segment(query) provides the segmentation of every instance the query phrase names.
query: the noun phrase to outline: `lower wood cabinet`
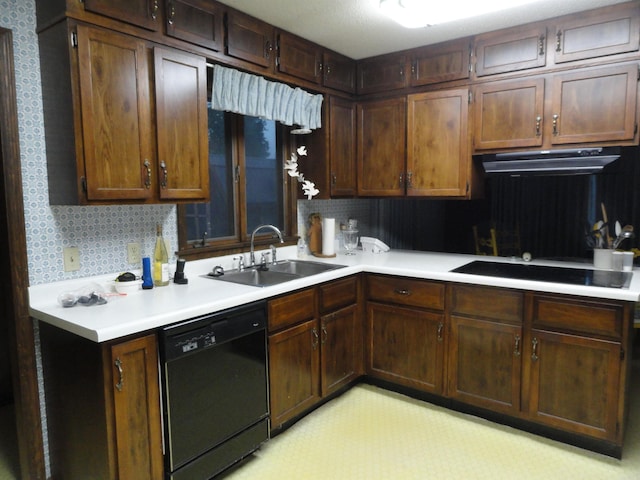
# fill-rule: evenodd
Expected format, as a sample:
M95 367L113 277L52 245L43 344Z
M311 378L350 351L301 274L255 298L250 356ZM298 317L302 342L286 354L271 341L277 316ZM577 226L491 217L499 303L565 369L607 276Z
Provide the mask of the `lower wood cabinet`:
M52 478L148 479L155 480L163 477L163 459L157 345L155 334L99 344L41 322L40 330Z
M322 399L355 380L363 374L362 347L362 325L359 302L359 277L354 276L295 292L269 301L269 334L268 339L269 357L270 411L272 429L278 429L287 421L307 411Z

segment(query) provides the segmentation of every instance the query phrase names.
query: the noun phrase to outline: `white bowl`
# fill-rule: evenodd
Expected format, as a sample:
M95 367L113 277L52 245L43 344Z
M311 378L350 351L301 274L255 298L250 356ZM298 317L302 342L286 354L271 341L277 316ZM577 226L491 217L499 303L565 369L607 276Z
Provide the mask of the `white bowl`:
M135 280L131 281L113 281L116 292L120 293L131 294L136 292L141 289L142 280Z

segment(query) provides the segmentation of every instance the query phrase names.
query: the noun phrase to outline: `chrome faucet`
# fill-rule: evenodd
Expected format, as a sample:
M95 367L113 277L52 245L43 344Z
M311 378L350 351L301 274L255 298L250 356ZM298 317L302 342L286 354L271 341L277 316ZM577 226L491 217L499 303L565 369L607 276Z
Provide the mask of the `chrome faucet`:
M255 262L254 243L255 234L261 229L268 228L274 231L279 237L280 243L284 243L283 237L281 231L276 227L272 225L260 225L253 231L251 235L250 252L250 266L255 266ZM274 254L272 257L272 262L276 259Z

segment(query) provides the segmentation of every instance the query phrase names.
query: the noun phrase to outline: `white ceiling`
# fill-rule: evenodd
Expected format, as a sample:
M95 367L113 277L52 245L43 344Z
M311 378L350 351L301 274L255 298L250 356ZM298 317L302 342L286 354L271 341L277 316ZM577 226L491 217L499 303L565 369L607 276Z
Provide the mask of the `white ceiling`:
M222 0L221 2L282 29L298 35L354 59L358 59L463 37L595 8L624 2L629 0L539 0L531 4L513 8L505 12L418 29L406 29L383 16L377 7L379 0ZM424 0L454 2L460 0Z

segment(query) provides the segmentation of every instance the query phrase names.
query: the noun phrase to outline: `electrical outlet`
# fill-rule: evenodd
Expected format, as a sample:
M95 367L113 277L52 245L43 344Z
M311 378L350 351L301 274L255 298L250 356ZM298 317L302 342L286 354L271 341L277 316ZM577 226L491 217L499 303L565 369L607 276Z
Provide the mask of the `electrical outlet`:
M63 253L64 271L67 272L76 271L80 269L80 264L79 251L78 247L66 247L63 249Z
M140 244L136 242L132 242L127 244L127 258L129 264L139 264L141 261Z

